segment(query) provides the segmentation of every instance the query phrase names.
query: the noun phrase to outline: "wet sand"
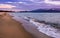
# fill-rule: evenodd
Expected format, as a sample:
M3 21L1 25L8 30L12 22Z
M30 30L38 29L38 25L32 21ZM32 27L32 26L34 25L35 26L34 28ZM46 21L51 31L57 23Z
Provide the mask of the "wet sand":
M34 38L31 34L26 31L22 26L22 23L18 22L15 20L13 20L11 16L6 13L1 13L0 16L0 38Z

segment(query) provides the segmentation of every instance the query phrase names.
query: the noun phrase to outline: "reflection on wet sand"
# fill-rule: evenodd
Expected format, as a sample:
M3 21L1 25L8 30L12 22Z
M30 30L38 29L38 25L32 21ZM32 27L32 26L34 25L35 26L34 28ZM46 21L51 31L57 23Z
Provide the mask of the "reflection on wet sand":
M25 30L22 26L22 24L12 19L12 17L6 13L0 13L0 38L34 38L31 34L26 31Z

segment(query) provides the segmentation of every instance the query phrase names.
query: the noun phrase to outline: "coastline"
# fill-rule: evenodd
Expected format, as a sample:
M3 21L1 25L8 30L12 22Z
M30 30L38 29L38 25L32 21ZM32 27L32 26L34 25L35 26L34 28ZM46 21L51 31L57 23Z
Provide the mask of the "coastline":
M0 16L3 16L1 17L0 18L1 18L0 21L0 37L3 38L32 38L34 37L23 28L21 23L16 21L17 20L12 19L12 17L6 13L2 14L0 14Z
M1 32L0 37L3 38L53 38L43 33L38 31L35 27L36 26L34 26L30 23L24 20L22 19L24 18L18 17L20 18L16 17L14 20L13 17L14 19L13 15L9 15L8 13L2 13L4 14L0 14L0 16L3 16L1 17L0 18L1 18L0 21L0 32L1 30L0 34ZM25 24L22 24L23 23Z

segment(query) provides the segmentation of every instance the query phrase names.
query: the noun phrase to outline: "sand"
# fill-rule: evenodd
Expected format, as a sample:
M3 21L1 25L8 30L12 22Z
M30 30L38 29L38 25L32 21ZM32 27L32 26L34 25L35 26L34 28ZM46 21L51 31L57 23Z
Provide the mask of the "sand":
M17 21L12 19L12 18L9 14L5 13L0 13L0 38L35 38L22 27L22 23L18 22Z

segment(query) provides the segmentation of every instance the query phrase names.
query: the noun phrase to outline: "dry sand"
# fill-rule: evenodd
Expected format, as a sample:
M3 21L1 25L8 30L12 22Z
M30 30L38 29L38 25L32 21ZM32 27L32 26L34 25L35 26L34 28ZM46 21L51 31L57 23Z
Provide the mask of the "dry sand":
M33 38L33 36L29 33L26 31L25 30L22 26L22 24L12 19L12 17L6 13L0 13L0 38Z

